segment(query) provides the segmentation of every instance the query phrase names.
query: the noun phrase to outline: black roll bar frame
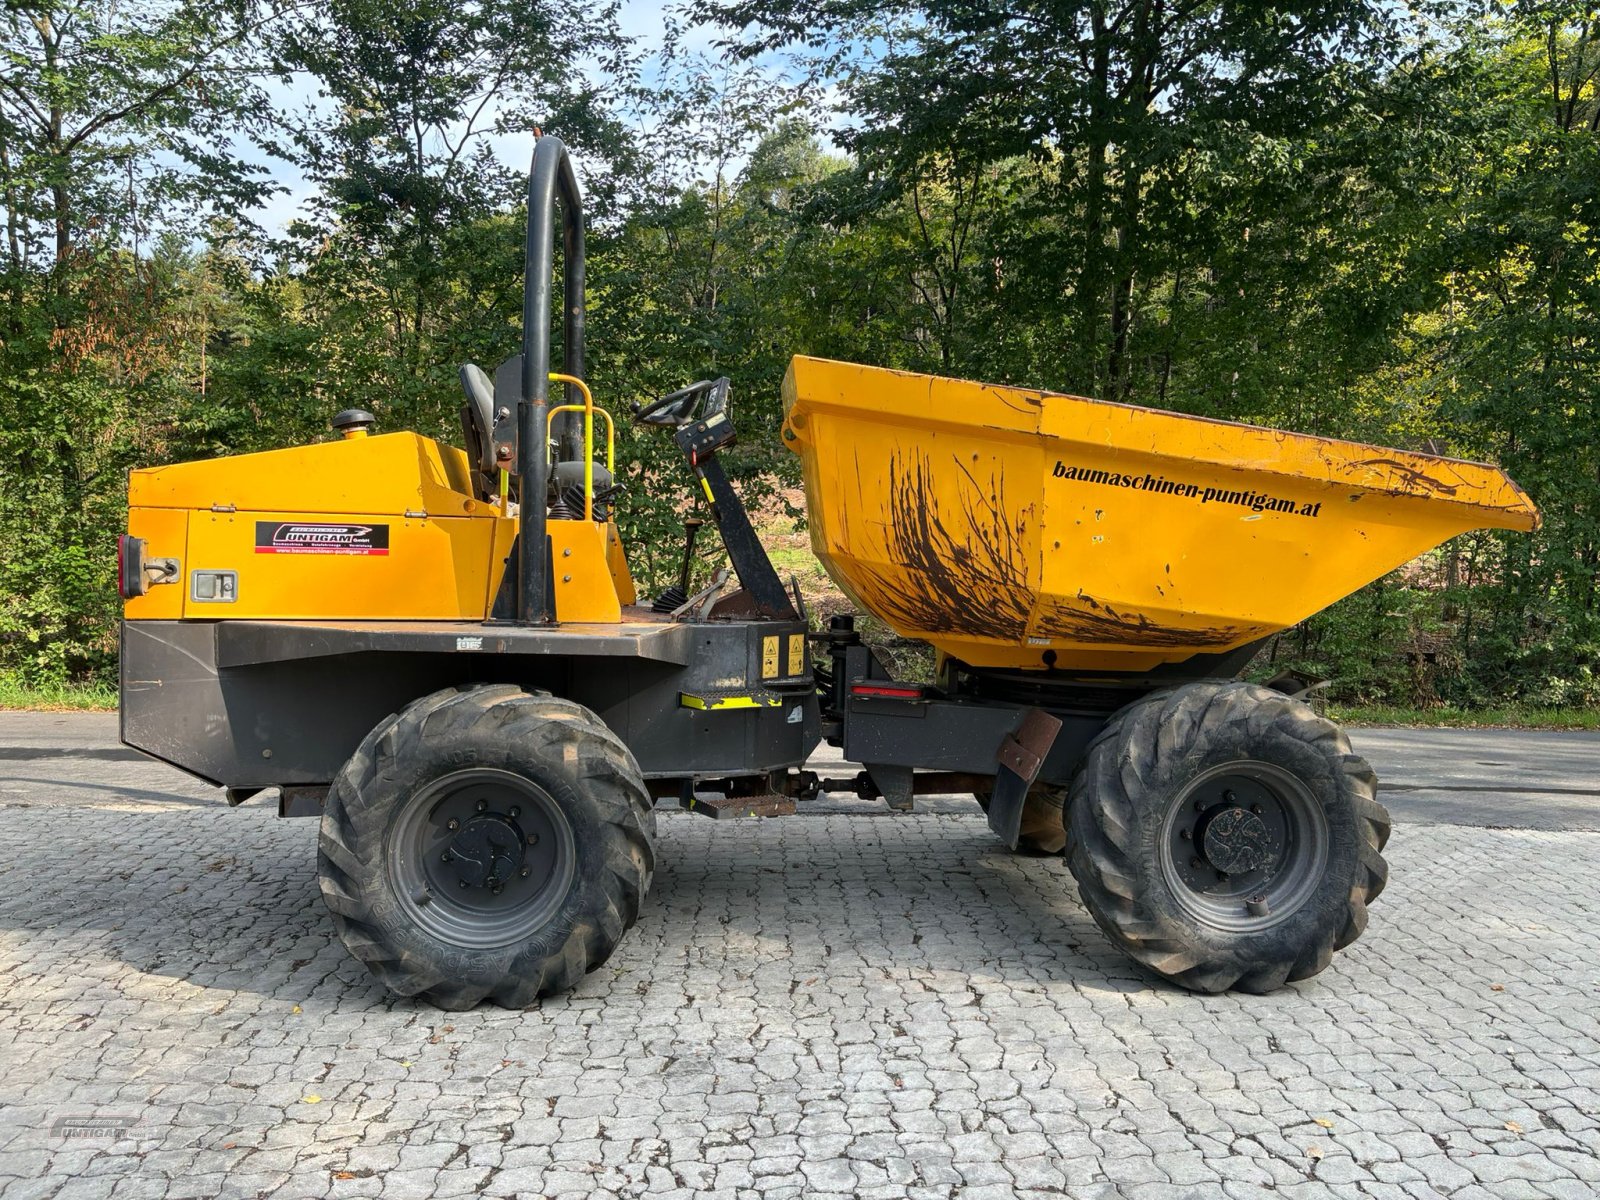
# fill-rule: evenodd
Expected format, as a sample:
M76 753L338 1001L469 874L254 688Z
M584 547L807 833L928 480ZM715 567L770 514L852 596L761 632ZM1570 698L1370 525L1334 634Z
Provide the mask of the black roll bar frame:
M545 508L549 482L548 425L550 358L550 304L554 269L553 250L554 210L559 199L562 220L564 280L563 339L563 374L582 379L584 363L584 224L581 194L566 146L560 139L546 134L536 140L529 177L525 261L521 381L517 420L520 493L517 575L517 624L526 625L554 624ZM584 453L575 413L561 414L557 426L557 461L575 461ZM567 383L565 393L568 403L580 400L576 387Z

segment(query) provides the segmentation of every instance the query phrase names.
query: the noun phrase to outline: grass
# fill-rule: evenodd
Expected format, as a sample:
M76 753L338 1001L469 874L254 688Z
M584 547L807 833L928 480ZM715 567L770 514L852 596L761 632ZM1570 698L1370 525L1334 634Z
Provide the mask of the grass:
M1420 709L1383 705L1351 705L1329 704L1326 710L1329 716L1344 725L1360 725L1467 728L1513 728L1559 730L1600 730L1600 710L1588 708L1556 708L1515 705L1468 710L1446 707Z
M71 711L116 711L118 698L116 687L108 682L34 685L24 682L18 675L8 672L0 672L0 710Z
M803 547L776 546L768 548L769 557L781 579L787 584L791 577L796 579L809 607L819 602L825 608L836 607L844 601L808 545Z

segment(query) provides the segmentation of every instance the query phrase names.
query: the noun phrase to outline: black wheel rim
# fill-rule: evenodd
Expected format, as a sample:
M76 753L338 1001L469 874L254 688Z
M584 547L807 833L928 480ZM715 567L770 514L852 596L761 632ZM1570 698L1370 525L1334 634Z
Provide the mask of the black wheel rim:
M1179 906L1200 924L1228 932L1254 932L1275 925L1296 913L1316 890L1328 863L1329 833L1326 815L1305 783L1288 771L1266 762L1244 760L1212 767L1187 783L1170 807L1160 837L1161 861L1164 877Z
M495 949L523 941L545 926L560 908L572 886L576 859L573 833L566 815L550 794L529 779L505 770L478 768L451 773L418 791L402 809L389 836L387 853L390 876L402 907L422 930L448 944L473 949Z

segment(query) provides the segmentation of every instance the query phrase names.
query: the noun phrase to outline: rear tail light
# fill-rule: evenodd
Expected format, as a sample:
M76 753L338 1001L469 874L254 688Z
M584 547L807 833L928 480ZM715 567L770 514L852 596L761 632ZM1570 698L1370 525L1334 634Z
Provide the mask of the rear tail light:
M146 543L143 539L124 534L119 536L117 546L117 570L119 595L126 600L144 594L148 588L145 570L145 555Z
M878 683L861 682L850 685L850 691L853 696L875 698L887 698L911 700L918 700L926 698L930 692L926 686L888 682Z

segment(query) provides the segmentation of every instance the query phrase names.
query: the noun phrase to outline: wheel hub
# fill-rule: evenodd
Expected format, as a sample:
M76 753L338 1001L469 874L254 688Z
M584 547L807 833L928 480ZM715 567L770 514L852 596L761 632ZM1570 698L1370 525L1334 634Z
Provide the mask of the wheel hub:
M1162 833L1162 867L1177 903L1206 926L1240 932L1265 928L1291 915L1314 890L1328 856L1326 818L1305 784L1287 770L1259 760L1242 760L1213 767L1191 780L1172 801Z
M562 809L549 792L530 779L495 768L468 768L440 778L417 792L397 817L387 841L390 866L401 906L422 930L444 941L462 947L491 948L520 942L542 927L560 907L575 878L576 849L573 831Z
M1231 807L1218 812L1207 821L1201 841L1204 857L1220 872L1231 875L1254 871L1266 864L1273 854L1269 833L1265 821L1242 807Z
M482 813L469 819L450 842L448 852L458 880L469 887L482 886L495 890L517 875L523 863L526 836L516 821L509 816L498 813Z

